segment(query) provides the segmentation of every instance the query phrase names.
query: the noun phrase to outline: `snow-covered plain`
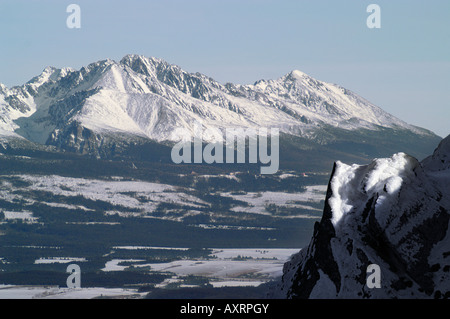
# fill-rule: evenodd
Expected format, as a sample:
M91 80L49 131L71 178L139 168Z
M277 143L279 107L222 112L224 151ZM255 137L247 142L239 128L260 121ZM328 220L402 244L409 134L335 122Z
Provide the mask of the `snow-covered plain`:
M105 180L65 177L54 175L49 176L21 175L14 175L10 177L18 178L30 184L29 186L19 187L15 187L3 179L0 183L0 198L10 201L17 200L22 200L31 204L36 202L24 195L11 192L12 188L28 191L40 191L47 192L57 195L68 197L82 196L87 199L94 201L101 201L124 208L127 212L121 211L107 211L106 214L117 214L125 216L144 216L149 215L157 209L159 203L172 203L189 206L195 208L207 206L209 204L196 197L188 194L174 186L163 184L140 181ZM40 202L53 207L61 207L71 209L80 209L88 211L92 210L80 205L71 205L57 202L45 201L47 202ZM6 218L18 218L33 221L32 213L28 212L6 212Z
M182 221L184 217L200 214L202 209L210 207L210 203L190 194L194 190L160 183L155 183L136 180L127 180L115 178L106 180L68 177L53 175L44 176L38 175L8 175L7 178L13 178L26 182L27 186L14 186L6 179L0 179L0 198L9 202L22 201L28 204L33 204L37 202L53 207L59 207L74 210L95 211L81 204L69 204L47 199L43 201L31 198L25 194L34 191L41 191L69 198L80 196L92 201L101 201L118 207L104 211L105 215L118 215L122 217L146 217ZM318 219L322 209L316 206L325 198L326 185L309 185L304 192L291 193L267 191L255 193L235 194L228 192L219 193L224 197L229 197L247 203L246 207L238 205L231 207L230 211L267 215L278 218L309 218ZM20 212L5 211L6 219L21 219L30 223L39 221L31 213L26 211ZM156 216L152 215L161 203L168 203L191 208L182 210L172 209L166 209L167 214ZM283 208L293 209L289 215L274 215L267 208L272 205ZM224 229L227 225L196 225L203 228L220 227ZM227 227L244 230L249 228L234 226ZM22 192L11 192L11 188Z
M276 192L269 191L256 193L254 192L249 192L245 194L221 193L222 196L226 196L241 201L246 202L249 206L236 206L232 208L233 211L267 215L271 215L271 213L265 209L267 205L273 205L291 208L298 208L309 211L313 213L321 212L322 210L307 204L310 203L319 203L324 200L327 187L326 185L314 185L312 186L306 186L306 191L294 193ZM292 216L298 218L320 218L316 215L299 214ZM280 218L286 218L286 215Z
M16 219L17 220L21 220L28 223L35 223L38 219L39 218L33 217L33 213L28 211L23 211L19 212L13 211L3 211L4 215L6 220L12 220Z
M109 288L66 288L56 287L34 286L22 286L0 285L0 299L88 299L101 297L120 298L127 298L134 297L141 298L146 294L136 292L138 291L133 289Z
M33 263L38 264L47 264L60 263L85 262L86 260L85 258L81 257L43 257L38 259Z
M130 267L143 267L150 268L150 272L160 272L173 274L173 276L156 285L155 288L164 288L171 284L176 284L180 287L194 287L196 286L183 284L183 278L193 275L207 277L212 287L255 287L272 279L281 276L283 264L288 260L290 256L296 253L299 249L279 249L266 248L226 249L214 249L210 255L211 259L194 259L190 260L184 259L166 263L141 263L145 260L135 259L113 259L107 262L102 270L106 272L113 271L122 271ZM139 293L136 289L108 288L78 288L72 289L53 286L28 286L0 285L0 299L88 299L101 297L120 298L143 298L147 293ZM52 258L40 258L34 263L55 263L84 262L84 258L56 257ZM135 250L142 249L146 250L152 249L188 250L187 248L171 247L127 246L120 246L115 249Z
M268 248L226 249L214 249L209 256L212 258L192 259L182 259L164 263L142 263L142 260L124 259L113 259L107 262L102 271L121 271L132 266L137 268L144 267L156 272L167 272L175 274L175 278L157 286L162 287L166 284L173 283L176 278L180 279L186 276L192 275L209 277L213 286L254 286L266 282L271 279L281 276L283 264L288 260L290 256L299 251L298 249L279 249ZM137 247L127 247L127 249L141 249ZM127 265L118 265L124 261Z

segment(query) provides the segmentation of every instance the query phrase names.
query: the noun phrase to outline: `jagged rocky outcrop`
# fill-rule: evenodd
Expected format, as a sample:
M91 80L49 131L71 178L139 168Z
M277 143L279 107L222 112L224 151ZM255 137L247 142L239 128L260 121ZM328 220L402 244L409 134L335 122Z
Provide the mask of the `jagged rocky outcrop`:
M433 155L420 162L405 153L398 153L389 158L375 159L370 165L347 165L340 162L335 162L328 187L322 220L316 223L313 236L309 245L291 258L284 266L282 281L273 296L285 298L450 298L450 234L449 230L450 210L450 135L439 144ZM367 267L371 264L378 264L381 270L381 288L370 288L366 285Z

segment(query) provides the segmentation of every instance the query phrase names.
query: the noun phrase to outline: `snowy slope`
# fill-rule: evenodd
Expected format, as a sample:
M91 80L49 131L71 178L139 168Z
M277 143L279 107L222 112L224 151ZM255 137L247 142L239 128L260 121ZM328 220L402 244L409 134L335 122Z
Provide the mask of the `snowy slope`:
M21 136L36 143L56 145L62 148L83 151L87 144L91 147L104 143L104 135L113 136L118 139L127 138L151 139L158 141L177 141L195 134L195 124L201 122L207 133L203 140L211 141L220 139L224 128L231 127L257 128L262 127L279 127L281 132L313 139L321 128L327 125L348 130L364 128L375 132L381 128L393 128L425 136L435 136L430 132L410 125L396 118L353 93L341 87L316 80L299 71L294 71L276 80L261 80L252 85L221 84L206 76L198 73L189 73L160 59L127 54L120 62L110 60L98 61L78 70L47 67L41 74L22 86L10 88L0 86L0 136Z
M300 252L289 262L285 264L282 283L277 292L278 296L292 298L450 298L450 234L449 230L450 210L450 168L448 160L450 155L450 135L440 143L432 156L420 163L414 158L403 153L397 153L390 158L376 159L369 165L347 165L340 162L336 162L328 187L324 212L321 222L316 224L313 237L308 247ZM366 287L367 267L371 264L378 264L381 269L381 288L371 288Z

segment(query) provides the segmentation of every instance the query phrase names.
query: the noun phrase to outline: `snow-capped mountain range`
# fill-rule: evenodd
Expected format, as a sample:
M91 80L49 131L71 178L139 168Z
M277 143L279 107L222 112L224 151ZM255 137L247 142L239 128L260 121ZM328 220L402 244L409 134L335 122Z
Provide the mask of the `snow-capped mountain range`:
M313 237L308 247L296 254L284 267L282 283L276 292L279 297L296 298L450 298L450 234L449 230L450 212L450 135L440 143L434 154L420 162L405 153L398 153L389 158L375 159L370 165L347 165L340 162L335 163L328 187L322 220L315 225ZM367 268L370 264L380 265L381 274L381 288L369 288L366 284Z
M252 85L222 84L204 75L197 73L189 73L160 59L128 54L119 62L108 60L99 61L77 70L69 68L57 69L49 66L39 75L23 85L10 88L0 85L0 134L3 138L22 137L35 143L52 145L83 153L89 148L95 148L106 143L106 136L122 139L126 138L147 139L159 142L168 141L175 142L194 134L194 124L200 122L211 134L202 138L206 141L216 140L225 127L262 128L277 127L284 133L313 140L317 138L317 132L326 125L346 130L367 129L375 132L381 128L390 128L424 136L436 136L429 131L405 123L352 92L334 84L324 83L296 70L276 80L261 80Z

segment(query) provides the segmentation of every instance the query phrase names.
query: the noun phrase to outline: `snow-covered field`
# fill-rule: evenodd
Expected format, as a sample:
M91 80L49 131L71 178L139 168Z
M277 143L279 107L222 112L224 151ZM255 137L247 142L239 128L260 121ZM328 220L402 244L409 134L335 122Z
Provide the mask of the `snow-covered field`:
M126 298L135 297L139 298L145 295L145 293L139 293L135 290L131 289L111 288L72 288L74 289L56 287L34 286L22 286L0 285L0 299L89 299L99 297L105 297Z
M122 217L131 216L159 218L175 218L159 214L158 205L162 203L179 205L182 218L191 214L204 214L212 204L203 199L193 195L192 189L172 186L172 185L119 178L100 179L75 178L52 175L44 176L23 174L3 176L0 180L0 199L10 203L21 203L15 211L14 207L3 211L6 224L19 219L28 222L46 222L45 216L34 210L34 204L42 204L50 206L49 211L54 212L70 210L85 211L79 214L98 216L98 206L103 205L109 209L103 213L107 215L119 213ZM197 258L187 253L184 257L168 262L157 262L145 258L146 254L130 252L111 256L97 268L105 272L118 272L127 270L131 267L140 272L165 273L174 276L155 286L162 287L176 283L178 287L190 286L189 278L193 276L201 277L215 287L234 286L257 286L281 275L284 263L299 249L248 248L244 249L220 249L214 248L208 257ZM266 209L267 205L290 208L302 208L297 215L293 210L293 218L317 218L319 210L313 206L323 200L326 186L307 186L305 191L293 193L267 191L258 193L216 193L222 196L246 202L249 206L231 207L238 219L247 216L236 212L271 215ZM134 296L136 290L110 289L69 289L35 286L0 286L0 298L91 298L101 296ZM241 225L231 220L223 224L212 221L190 224L186 227L199 227L201 232L216 229L222 231L277 231L277 225L264 226L259 223ZM83 258L84 253L70 253L66 254L37 254L30 262L46 268L50 264L91 263L90 257ZM123 220L113 219L97 220L93 218L78 221L74 213L69 221L61 220L64 225L81 225L93 228L97 225L121 225ZM138 241L125 241L123 246L119 242L110 250L154 250L167 249L184 251L189 249L181 247L164 247L140 245ZM39 248L62 248L56 243ZM292 216L274 216L288 219ZM106 232L111 231L109 226L105 226ZM127 244L131 242L138 244L134 246ZM311 212L310 216L304 210Z
M38 259L33 263L38 264L46 264L59 263L84 262L86 261L86 259L81 257L43 257Z
M266 209L266 205L273 205L294 208L299 208L313 212L320 212L323 210L308 205L308 203L318 203L323 200L324 200L327 187L326 185L314 185L312 186L306 186L306 191L296 193L274 192L269 191L256 193L257 192L250 192L243 194L221 193L222 196L232 197L233 199L245 202L249 205L247 206L237 206L232 208L233 211L237 211L258 214L271 215ZM305 218L317 218L317 216L302 215L298 215L298 217Z
M128 266L121 265L119 264L125 262L130 263L141 262L145 260L131 259L113 259L107 262L106 261L105 267L102 269L101 270L106 272L109 271L120 271L124 270L130 266Z
M139 263L143 260L123 259L115 259L108 261L102 271L121 271L132 265L137 268L142 267L149 267L151 271L173 273L178 278L191 275L207 277L211 279L212 286L225 286L229 285L236 286L254 286L266 282L271 279L281 276L284 263L288 260L290 256L299 251L299 249L257 249L250 248L246 249L214 249L211 253L209 259L182 259L165 263ZM174 282L174 277L172 280L168 280L166 284ZM126 262L126 265L118 265L122 262ZM164 286L164 284L158 286Z
M16 219L17 220L21 220L24 222L30 223L34 223L37 222L38 218L34 217L33 218L33 213L28 211L17 212L15 211L3 211L4 215L6 220L12 220Z
M183 284L183 278L192 275L206 277L213 287L232 287L257 286L281 275L284 263L299 249L273 249L249 248L247 249L213 249L210 255L211 259L185 259L164 263L158 263L142 264L143 260L135 259L113 259L107 262L101 271L122 271L130 267L149 267L151 271L169 273L174 275L154 287L162 288L175 283L180 287L195 287L196 285ZM0 285L0 299L87 299L99 297L128 298L143 298L147 293L139 293L136 289L108 288L78 288L72 289L54 286L28 286ZM83 262L84 258L67 257L61 258L39 258L35 263L54 263ZM143 249L161 249L161 247L133 246L123 246L115 248L132 250ZM165 249L186 250L186 248L163 248Z
M12 188L29 191L40 191L49 192L55 195L69 197L82 196L88 200L97 201L102 201L114 205L122 207L129 210L125 213L121 211L107 211L106 214L119 214L140 216L152 213L160 203L171 203L193 207L194 208L209 205L200 199L186 193L174 186L163 184L140 181L105 180L78 178L64 177L55 175L47 176L23 175L15 175L10 177L18 178L32 185L21 187L13 187L8 181L4 180L0 182L0 198L10 201L15 200L23 200L31 204L34 201L21 194L13 194L11 191ZM82 209L86 211L92 210L80 205L71 205L63 203L46 201L41 203L54 207L61 207L71 209ZM7 212L6 218L18 218L32 220L32 215L24 213Z
M10 175L0 181L0 198L9 202L23 202L31 205L37 202L53 207L59 207L74 210L94 211L88 203L70 204L61 201L61 197L70 199L81 196L87 200L103 202L115 206L104 211L105 215L118 215L122 217L147 217L180 221L185 217L200 214L202 208L209 207L211 204L191 194L192 189L177 187L172 185L134 180L113 179L108 180L65 177L54 175L43 176L37 175ZM267 191L263 192L250 192L242 194L224 192L219 194L224 197L229 197L247 203L246 205L231 207L230 211L267 215L278 218L317 218L322 209L317 208L317 203L325 199L326 185L312 185L306 187L306 191L293 193ZM5 211L5 219L19 219L31 223L39 221L28 211L17 212ZM300 209L298 213L279 215L274 215L267 208L272 205L278 207L290 209ZM29 196L33 191L51 193L56 199L47 198L43 201ZM165 209L165 214L153 215L159 205L164 203L177 205L183 209L169 208ZM12 178L28 183L23 186L13 185L7 178ZM17 190L17 192L11 192L11 188Z

